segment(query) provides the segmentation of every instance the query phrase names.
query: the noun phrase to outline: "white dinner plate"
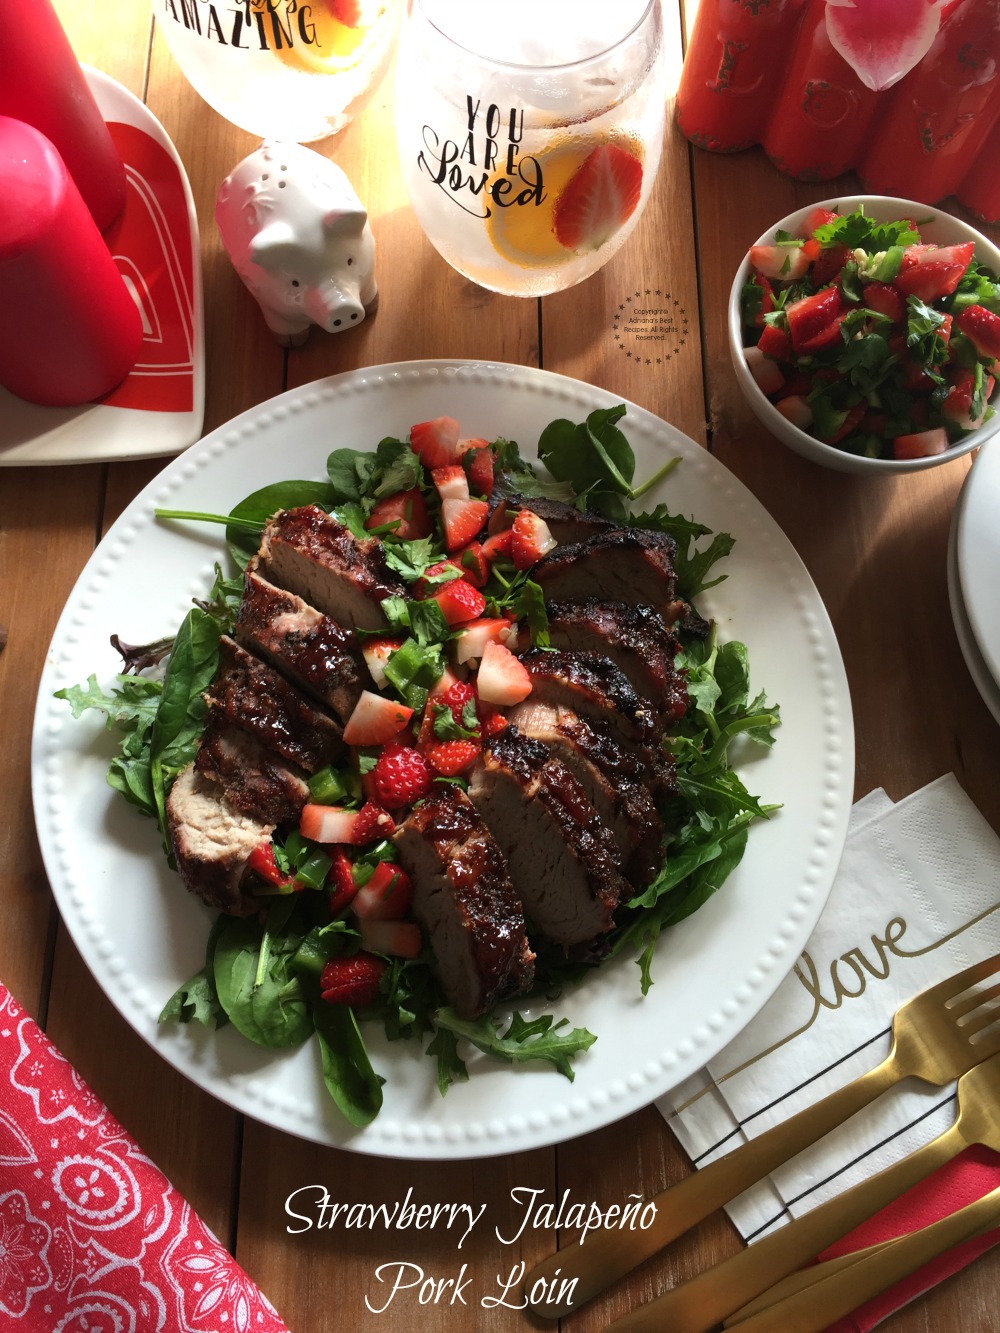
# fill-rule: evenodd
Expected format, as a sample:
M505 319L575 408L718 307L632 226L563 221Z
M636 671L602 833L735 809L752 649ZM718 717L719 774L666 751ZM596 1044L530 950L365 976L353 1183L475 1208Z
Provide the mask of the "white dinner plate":
M54 894L75 942L111 1001L164 1058L210 1093L259 1120L309 1139L374 1154L412 1158L490 1156L556 1142L602 1126L651 1102L707 1062L760 1009L789 970L824 906L843 848L853 789L854 736L849 693L838 645L816 589L788 540L748 490L694 441L637 406L629 405L623 424L637 454L637 480L676 453L683 461L650 497L737 539L724 582L699 600L699 610L716 618L722 635L748 644L755 690L764 688L783 710L777 745L747 758L741 770L751 792L782 810L753 828L744 860L720 893L659 941L650 995L641 998L638 967L626 956L606 964L559 1000L554 1010L597 1034L595 1045L577 1061L574 1083L546 1067L515 1069L475 1055L470 1080L439 1096L432 1063L414 1043L387 1043L375 1025L367 1030L374 1066L387 1078L383 1112L362 1132L345 1127L324 1091L316 1043L274 1055L248 1044L233 1030L157 1024L161 1007L177 986L201 968L212 913L189 894L164 862L157 830L105 784L113 743L96 714L76 720L52 691L88 679L110 682L121 665L108 636L139 644L169 634L208 586L223 551L219 527L156 522L156 506L227 513L245 494L282 477L323 477L327 453L337 445L374 446L384 435L406 436L411 423L446 413L458 418L464 435L513 438L531 458L541 429L557 416L581 421L591 410L621 401L603 390L542 371L510 365L444 361L404 363L351 372L290 391L244 414L196 444L152 481L111 528L82 573L58 623L40 686L33 741L33 789L40 842Z
M198 224L191 188L182 161L160 122L138 98L104 72L85 67L86 78L125 166L126 200L122 213L104 234L114 259L142 315L143 339L137 362L122 384L98 401L69 407L47 407L28 402L0 387L0 467L98 462L176 454L199 438L203 426L204 382L203 305Z
M949 537L947 564L947 584L954 628L968 670L981 696L995 719L1000 723L1000 684L985 660L977 635L973 628L965 602L959 552L964 519L972 479L977 470L975 464L967 476L954 511ZM988 541L980 556L973 542L970 549L978 553L974 556L966 556L966 569L970 559L988 558ZM1000 573L1000 553L994 552L994 570ZM972 583L981 594L981 586L974 573ZM992 623L987 613L986 626ZM1000 500L999 491L993 501Z

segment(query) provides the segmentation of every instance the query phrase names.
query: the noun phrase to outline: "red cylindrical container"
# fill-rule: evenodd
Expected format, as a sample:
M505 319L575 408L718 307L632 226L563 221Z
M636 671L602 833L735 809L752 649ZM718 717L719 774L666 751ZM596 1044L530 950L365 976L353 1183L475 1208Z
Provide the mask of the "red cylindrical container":
M49 0L20 0L6 12L0 61L0 114L31 124L55 145L101 231L121 212L125 201L125 169L71 45Z
M114 388L134 366L143 340L140 314L83 199L54 146L36 128L7 117L0 117L0 197L3 201L4 225L0 232L0 384L27 400L50 407L89 402Z
M982 146L961 185L955 192L959 201L980 220L991 226L1000 226L1000 118L994 124L990 134Z
M698 146L715 151L735 152L758 142L795 32L802 0L701 0L685 59L675 105L676 121L683 134Z
M1000 115L1000 0L964 0L943 23L934 44L919 64L892 90L880 108L877 135L872 135L858 171L867 189L931 203L957 191ZM995 178L1000 164L986 158L982 169Z
M765 151L778 168L794 178L826 181L851 168L870 129L878 95L864 86L851 68L831 44L826 26L826 0L811 0L801 22L790 58L774 82L777 94L761 141Z

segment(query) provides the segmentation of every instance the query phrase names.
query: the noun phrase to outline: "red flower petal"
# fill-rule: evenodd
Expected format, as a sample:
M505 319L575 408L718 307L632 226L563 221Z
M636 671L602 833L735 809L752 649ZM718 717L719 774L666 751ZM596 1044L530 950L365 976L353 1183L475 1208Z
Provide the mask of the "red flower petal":
M863 83L875 92L886 89L898 81L921 60L932 44L940 26L942 10L947 0L827 0L826 15L827 30L832 46L856 72Z

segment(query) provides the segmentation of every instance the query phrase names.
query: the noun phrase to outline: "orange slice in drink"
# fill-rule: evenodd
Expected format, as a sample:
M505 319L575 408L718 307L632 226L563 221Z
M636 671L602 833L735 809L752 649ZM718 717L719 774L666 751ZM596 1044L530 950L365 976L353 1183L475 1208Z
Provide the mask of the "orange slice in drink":
M302 35L296 28L291 45L283 45L275 52L285 63L310 72L330 74L356 65L373 37L374 26L385 17L385 5L378 0L315 0L306 30L313 40L302 40Z
M633 214L641 194L643 167L638 146L631 141L621 143L606 139L599 141L592 139L563 139L535 157L523 160L508 192L493 189L502 178L499 173L486 185L492 212L486 223L492 245L506 260L523 267L543 267L565 260L570 254L598 250Z

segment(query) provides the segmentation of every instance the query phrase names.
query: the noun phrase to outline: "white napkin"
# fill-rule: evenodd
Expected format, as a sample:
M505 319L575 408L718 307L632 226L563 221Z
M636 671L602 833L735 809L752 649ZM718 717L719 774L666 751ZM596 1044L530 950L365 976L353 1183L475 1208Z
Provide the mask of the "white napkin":
M895 804L879 789L854 806L843 858L826 909L795 967L757 1017L709 1065L656 1104L696 1165L705 1165L879 1063L888 1052L891 1018L901 1003L945 977L1000 950L1000 840L950 774ZM839 1128L733 1202L726 1210L745 1239L752 1241L890 1165L942 1132L955 1119L954 1085L936 1089L910 1078L894 1087Z

